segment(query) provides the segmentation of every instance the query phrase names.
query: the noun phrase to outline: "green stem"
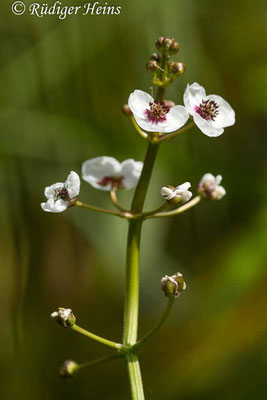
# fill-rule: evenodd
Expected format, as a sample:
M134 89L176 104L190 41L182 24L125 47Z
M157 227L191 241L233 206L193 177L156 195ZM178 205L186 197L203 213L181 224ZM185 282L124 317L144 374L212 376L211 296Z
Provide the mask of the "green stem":
M79 364L78 363L77 370L88 367L98 364L102 363L116 359L122 358L124 356L121 354L117 354L106 357L98 358L98 359L83 363Z
M150 339L161 327L165 322L172 308L175 299L171 298L170 298L168 302L167 306L160 320L157 325L142 338L133 346L135 350L139 349L142 345Z
M127 367L130 383L131 393L132 399L141 400L145 400L143 389L142 379L141 374L140 367L137 354L134 352L129 352L126 356Z
M191 122L182 128L172 133L168 134L165 135L159 138L154 138L154 143L164 143L168 142L174 138L190 129L195 126L195 122L193 121L191 121Z
M71 329L90 338L103 344L113 348L119 351L127 351L128 349L128 347L119 343L114 342L101 337L92 333L88 331L83 328L79 327L79 326L75 324L69 329Z
M126 267L125 301L124 310L123 344L127 346L135 344L137 339L138 325L139 301L139 264L140 242L142 223L143 219L129 220L129 224L127 244ZM131 214L142 213L143 208L149 184L156 158L159 146L158 144L149 143L147 150L141 175L134 194L131 209ZM144 400L144 396L141 373L137 354L131 352L125 353L132 397L132 400ZM157 99L159 101L163 100L164 92L164 88L158 88Z
M145 216L143 217L145 218L158 218L175 216L184 212L196 205L201 201L201 197L200 196L196 196L195 198L183 205L178 208L168 212L159 212L161 213Z
M104 209L98 207L92 206L82 202L76 200L75 205L89 210L98 212L111 215L118 216L122 218L130 218L132 217L130 213L124 212L118 212L110 210Z
M140 213L142 212L146 196L149 184L156 158L159 146L158 144L153 145L152 143L149 143L147 150L146 156L145 157L144 164L140 178L136 188L132 204L131 211L133 213Z

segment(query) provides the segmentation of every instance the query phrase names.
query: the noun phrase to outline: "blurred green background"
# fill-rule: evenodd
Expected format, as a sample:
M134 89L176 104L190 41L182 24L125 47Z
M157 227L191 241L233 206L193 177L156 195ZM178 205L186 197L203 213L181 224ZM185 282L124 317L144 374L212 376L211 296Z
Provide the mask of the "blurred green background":
M53 17L14 16L11 11L11 0L3 0L1 4L0 72L1 92L0 123L0 179L1 185L0 208L0 315L1 321L0 338L1 394L3 399L51 400L65 399L124 400L130 398L125 367L121 359L85 370L69 383L58 378L58 367L68 358L81 362L110 354L108 349L73 332L59 328L49 316L59 306L72 307L80 325L100 335L120 341L122 327L125 243L127 228L125 221L73 208L60 215L43 213L40 207L45 186L64 179L71 169L79 172L82 161L96 156L109 155L122 160L128 158L143 159L146 145L134 132L128 120L121 114L121 107L134 89L150 90L151 78L144 68L145 62L154 49L154 40L162 34L174 37L180 44L180 51L176 59L187 64L187 71L168 92L169 98L180 104L187 83L200 82L209 93L219 94L229 101L237 115L236 125L226 129L222 136L212 139L194 129L161 148L145 208L157 207L161 202L159 191L162 185L190 181L194 190L203 173L222 174L227 195L221 202L205 203L185 214L170 220L154 220L146 223L142 240L140 310L140 336L152 327L165 307L166 300L160 289L160 280L163 275L182 271L188 288L178 300L166 325L140 354L146 398L156 400L265 399L267 358L266 321L267 291L266 255L267 219L264 157L266 149L266 126L264 116L266 101L266 9L262 0L247 1L121 0L122 11L120 16L69 17L65 22ZM97 191L83 182L79 199L92 204L110 208L108 194ZM128 206L133 192L120 193L121 203ZM83 0L67 1L63 4L83 4Z

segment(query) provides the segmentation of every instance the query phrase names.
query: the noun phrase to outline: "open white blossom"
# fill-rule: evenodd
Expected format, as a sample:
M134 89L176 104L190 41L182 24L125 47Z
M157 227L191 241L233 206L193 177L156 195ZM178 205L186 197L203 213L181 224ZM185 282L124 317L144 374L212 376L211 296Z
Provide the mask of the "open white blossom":
M169 133L177 130L185 124L189 117L189 115L185 107L180 105L176 105L172 107L167 106L164 102L159 102L154 100L152 96L145 92L140 90L135 90L129 97L128 104L131 110L138 125L143 129L150 132L154 132Z
M137 183L139 179L143 166L142 162L131 159L126 160L121 163L114 158L106 156L102 156L85 161L82 166L82 176L84 180L90 184L95 188L105 191L109 191L115 188L120 189L124 188L127 189L133 188Z
M224 132L224 128L235 124L235 113L229 103L224 100L221 96L215 95L206 95L205 89L196 82L191 85L187 85L184 95L184 103L187 110L193 118L195 123L204 134L211 137L216 137L220 135Z
M198 191L201 196L207 198L211 200L220 200L226 194L226 190L220 184L222 180L222 176L221 175L217 175L216 177L210 173L206 173L202 178L198 186Z
M58 182L50 186L46 187L44 193L48 201L41 203L42 209L47 212L59 213L65 211L73 202L79 194L80 190L80 179L77 173L73 171L71 171L66 180L65 183Z
M189 201L192 196L192 193L188 190L191 186L190 182L185 182L185 183L176 187L176 188L172 186L168 186L162 187L161 191L161 195L163 196L165 200L173 204L182 204L188 201Z

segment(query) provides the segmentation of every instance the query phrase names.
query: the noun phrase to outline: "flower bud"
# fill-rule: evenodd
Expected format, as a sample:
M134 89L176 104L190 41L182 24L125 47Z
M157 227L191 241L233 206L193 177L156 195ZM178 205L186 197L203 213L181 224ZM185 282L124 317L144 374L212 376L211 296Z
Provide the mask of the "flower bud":
M180 62L176 62L170 61L168 64L171 71L174 75L179 76L183 74L184 74L186 66L182 63Z
M226 194L226 190L220 185L222 178L221 174L215 177L215 176L209 173L206 173L202 178L198 186L198 192L200 196L206 198L210 200L220 200Z
M161 55L157 53L153 53L150 57L150 60L153 60L159 62L161 61L162 57Z
M163 105L166 107L171 108L175 106L175 103L173 101L169 100L163 100Z
M156 48L162 53L163 53L171 55L177 54L179 50L179 44L176 42L175 42L174 38L168 38L161 36L156 41Z
M177 298L180 294L181 291L186 289L186 285L184 281L183 276L181 273L177 272L175 275L171 276L166 275L162 278L161 283L161 288L163 292L164 292L166 297L173 298Z
M70 360L65 360L63 364L59 370L59 374L64 378L68 378L73 377L73 375L77 372L78 368L78 364L74 361Z
M66 328L72 327L75 323L76 322L76 318L71 309L59 308L58 309L58 310L52 313L51 316L52 318L56 318L57 322L61 325Z
M127 105L129 104L125 104L124 106L123 104L122 111L124 114L124 115L128 116L132 116L133 115L132 111L131 111L129 106Z
M168 203L174 206L177 206L189 201L192 196L192 193L188 190L191 186L192 185L188 182L187 182L183 184L176 187L176 188L170 185L164 186L161 190L161 194Z
M146 64L146 69L149 71L155 72L159 69L159 65L158 65L157 61L153 60L149 60Z

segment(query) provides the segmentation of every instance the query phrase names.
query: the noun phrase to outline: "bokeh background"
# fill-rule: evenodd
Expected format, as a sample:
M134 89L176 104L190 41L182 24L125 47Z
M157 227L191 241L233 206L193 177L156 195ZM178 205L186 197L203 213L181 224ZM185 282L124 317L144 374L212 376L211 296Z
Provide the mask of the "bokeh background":
M181 47L176 59L186 63L187 71L168 92L169 98L180 104L187 83L196 81L206 87L208 93L220 94L230 102L237 114L237 123L218 138L208 138L196 129L161 147L145 208L157 207L161 202L159 190L163 184L178 184L190 180L194 189L203 173L221 174L228 194L221 202L204 202L195 209L171 220L154 220L146 223L142 240L140 310L140 336L152 327L164 309L166 300L160 289L160 280L163 275L182 271L188 288L178 300L167 323L140 354L146 398L156 400L208 400L265 398L267 361L266 318L267 295L266 250L267 217L264 155L266 151L266 127L264 117L266 102L266 10L261 0L214 1L150 0L121 0L122 11L120 16L69 17L65 22L53 17L14 16L10 10L12 0L1 1L0 25L0 76L1 88L0 127L0 179L1 185L0 208L1 227L0 234L0 367L1 395L3 399L52 400L66 399L123 400L130 399L125 364L119 360L84 370L71 382L65 382L58 375L58 367L68 358L81 362L111 354L109 349L56 325L49 315L59 306L72 307L80 325L98 334L120 341L122 327L125 244L127 228L126 221L73 208L60 215L45 214L40 208L44 186L64 179L71 169L79 172L83 160L107 154L122 160L128 158L143 159L146 145L135 133L120 109L135 88L150 91L152 79L143 66L154 49L154 40L162 34L177 38ZM79 199L95 205L110 207L108 195L94 190L84 182ZM128 207L132 193L119 193L121 203ZM82 0L71 4L84 4Z

